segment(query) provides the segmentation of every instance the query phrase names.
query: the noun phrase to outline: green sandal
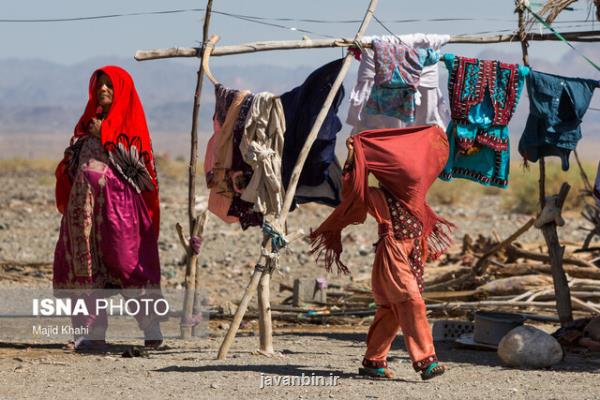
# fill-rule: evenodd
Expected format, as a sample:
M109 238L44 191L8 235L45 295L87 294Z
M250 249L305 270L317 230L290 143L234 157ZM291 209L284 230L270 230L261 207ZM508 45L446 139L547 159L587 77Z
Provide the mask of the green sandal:
M388 368L368 368L359 368L359 375L367 377L376 378L389 379L393 379L395 376L394 372Z
M438 362L436 361L428 366L426 369L421 372L421 379L424 380L428 380L433 378L444 374L446 370L446 368Z

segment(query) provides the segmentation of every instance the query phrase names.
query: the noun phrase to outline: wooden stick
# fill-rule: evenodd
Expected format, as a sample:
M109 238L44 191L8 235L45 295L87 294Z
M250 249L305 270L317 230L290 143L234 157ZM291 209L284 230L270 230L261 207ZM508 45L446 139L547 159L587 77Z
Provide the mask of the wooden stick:
M559 318L562 326L573 320L570 290L567 281L566 275L563 266L564 251L565 247L560 245L557 232L556 224L552 222L542 226L542 232L546 241L550 258L551 269L556 297L556 306ZM570 187L567 183L563 183L559 195L558 205L561 209L565 199L569 191Z
M198 159L198 140L197 136L198 124L198 118L200 107L200 101L204 75L202 63L201 62L197 74L197 79L194 97L194 101L192 117L191 138L190 159L188 171L188 213L190 237L193 237L200 227L197 220L195 208L196 188L196 171ZM196 294L197 254L191 253L187 260L185 284L184 312L181 322L181 339L187 339L191 338L193 325L191 319L193 312L194 298ZM208 0L205 15L203 27L203 43L207 40L213 0Z
M196 261L196 267L193 304L193 309L192 314L194 317L198 315L204 307L203 307L202 303L203 297L201 294L200 289L202 285L202 280L201 275L199 272L199 267ZM202 214L197 218L196 229L195 236L202 238L204 237L204 231L209 218L209 214L208 210L204 210ZM204 333L200 327L196 322L192 328L192 336L202 336ZM190 247L190 251L192 250Z
M278 267L278 257L270 260L264 272L263 272L258 285L258 296L259 318L259 339L260 347L259 352L264 355L270 356L274 353L272 341L272 320L270 302L270 284L271 272Z
M345 57L341 68L335 80L330 89L327 97L308 135L291 174L290 180L286 192L282 212L278 219L281 225L287 220L287 216L294 197L299 178L308 155L338 91L348 71L354 54L348 52ZM371 1L361 25L355 36L354 41L359 41L362 37L371 19L377 4L377 0L371 0Z
M512 245L508 246L508 251L511 256L515 258L523 258L536 261L545 262L550 262L552 258L548 255L543 254L524 250ZM587 261L575 258L567 257L563 259L564 263L590 269L594 269L600 271L595 265Z
M299 176L309 151L320 129L325 117L349 67L352 58L352 54L348 53L345 58L341 69L336 79L333 84L322 108L315 121L297 161L291 176L290 182L287 189L282 211L275 221L275 229L281 229L285 224L290 206L294 196ZM267 271L262 267L260 272L256 267L255 271L238 308L226 336L221 345L217 358L221 360L225 358L232 343L244 314L247 308L247 304L250 300L261 280L264 285L268 284L268 278L261 278ZM362 21L354 40L360 40L375 10L378 0L370 0L369 6ZM268 329L270 324L270 320L267 326L266 322L262 324L261 335L270 335ZM268 337L261 338L261 344L267 345L272 342L272 338ZM264 319L270 318L270 311L263 307L262 310L266 313L262 315ZM262 247L265 248L268 238L265 236ZM263 294L268 292L267 286L262 287ZM264 296L261 305L266 306Z
M579 158L577 150L574 150L574 155L579 169L580 175L582 178L585 187L588 191L593 193L594 189L594 188L590 181L588 176L587 175Z
M429 304L425 306L429 310L434 310L439 309L448 310L460 308L475 309L483 307L504 307L527 308L556 309L556 303L551 301L547 302L515 302L507 301L487 300L489 301L469 302L448 302L436 304ZM589 308L584 306L578 305L578 309L589 311Z
M264 265L259 264L264 257L261 255L255 267L253 274L237 309L227 333L221 344L217 357L218 360L224 360L226 357L235 337L245 313L248 307L249 303L257 289L259 282L266 267L266 261ZM261 247L264 248L267 244L268 239L265 234Z
M349 47L353 45L353 40L349 38L336 38L334 39L319 39L253 42L237 45L216 47L210 55L214 57L268 51L319 48ZM138 50L134 57L138 61L152 60L168 58L191 57L201 57L203 49L194 47L176 47L174 48L147 50ZM472 44L493 43L512 42L516 39L516 34L504 34L483 36L477 35L452 35L449 44ZM564 37L570 41L591 42L600 42L600 31L583 31L579 32L562 33ZM529 33L524 37L529 41L554 41L558 40L554 34L550 33L539 34ZM361 42L364 47L369 48L371 43Z
M532 227L535 221L535 218L531 218L528 222L503 241L499 243L481 257L478 261L475 266L475 270L476 274L481 274L484 268L487 263L486 261L488 258L504 248L505 247L510 244L527 231Z
M11 260L1 260L0 262L0 266L6 266L27 267L40 267L49 265L53 265L53 261L42 261L30 262Z
M502 266L492 266L488 267L487 272L497 277L506 277L533 274L551 274L551 265L525 263L523 264L506 264ZM570 277L577 278L586 278L599 280L600 284L600 268L587 268L578 266L564 265L564 270Z
M518 15L518 30L519 40L521 44L523 60L524 65L529 66L528 51L528 40L525 27L526 24L524 15L525 7L523 0L515 0L516 8Z

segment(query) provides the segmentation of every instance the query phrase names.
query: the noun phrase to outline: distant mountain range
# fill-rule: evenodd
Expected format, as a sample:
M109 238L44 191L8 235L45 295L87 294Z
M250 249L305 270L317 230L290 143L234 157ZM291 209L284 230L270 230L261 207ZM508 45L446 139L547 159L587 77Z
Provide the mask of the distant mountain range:
M117 64L128 70L133 76L145 109L150 129L157 143L169 143L169 136L174 135L183 139L189 134L197 66L197 60L165 60L138 62L128 58L98 57L74 65L63 65L36 59L0 59L0 143L10 143L12 139L21 138L24 134L44 137L53 133L59 142L65 144L87 100L87 87L90 74L100 65ZM256 91L268 90L277 93L282 93L301 83L316 66L296 66L284 67L268 65L256 66L237 66L219 65L223 62L220 58L213 67L213 71L219 80L228 86ZM532 59L531 64L541 71L566 75L600 79L600 74L574 53L570 52L556 63ZM200 115L201 123L200 128L207 137L214 105L213 86L205 82ZM600 112L589 111L585 119L585 134L600 138ZM523 98L511 125L513 134L519 135L523 128L528 109L528 101ZM499 59L511 62L521 62L520 53L503 53L484 49L479 56L488 59ZM579 46L592 59L600 62L600 48L593 45ZM345 82L346 100L355 80L356 62ZM344 102L340 112L341 119L345 120L348 102ZM186 142L182 141L180 150L169 147L169 151L183 154ZM0 157L6 157L7 145L0 145ZM599 95L593 101L593 105L600 108ZM34 146L37 141L28 140L29 145Z

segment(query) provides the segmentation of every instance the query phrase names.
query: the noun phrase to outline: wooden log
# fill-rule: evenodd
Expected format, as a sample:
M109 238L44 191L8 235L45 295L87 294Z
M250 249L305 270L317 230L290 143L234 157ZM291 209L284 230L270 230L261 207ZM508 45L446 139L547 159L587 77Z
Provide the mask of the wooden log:
M531 274L536 273L551 274L551 266L547 264L519 264L516 263L512 264L506 264L501 266L495 265L488 267L487 272L497 277L505 277ZM568 275L575 278L581 278L598 279L600 285L600 269L596 268L588 268L566 265L563 268Z
M312 39L277 41L264 41L248 43L237 45L216 47L210 55L214 57L267 51L322 48L349 47L353 45L353 40L349 38L335 38L333 39ZM202 57L202 48L192 47L174 47L165 49L138 50L133 57L138 61L142 61L169 58ZM497 35L452 35L449 44L477 44L511 42L515 40L515 34L501 34ZM600 31L582 31L578 32L563 33L564 37L571 41L578 42L600 42ZM529 33L525 36L528 41L554 41L559 40L554 34L550 33L539 34L535 33ZM371 44L367 42L361 42L362 46L368 48Z
M485 301L473 302L450 302L435 304L430 304L426 305L426 310L440 310L463 309L477 309L486 307L503 308L528 308L551 309L556 309L556 303L552 301L548 302L514 302L510 301L486 300ZM590 308L577 304L575 308L584 311L589 311Z
M453 264L449 265L440 267L430 267L425 269L424 279L425 287L439 283L447 282L448 281L454 279L467 273L471 273L473 268L459 265ZM371 274L365 274L370 280ZM358 282L355 279L354 282Z
M1 261L0 262L0 266L4 267L5 266L26 267L42 267L44 266L53 265L53 261L43 261L29 262L13 260L3 260Z
M487 259L513 242L519 237L526 232L534 225L535 219L531 218L529 221L516 231L503 241L499 243L483 255L478 261L475 266L475 271L478 275L482 273L484 268L487 264Z
M474 272L469 272L452 279L444 282L440 282L435 284L426 286L425 289L425 293L430 292L442 290L448 290L454 288L458 285L463 283L475 277Z
M190 157L188 172L188 213L190 237L193 237L200 228L195 209L196 187L196 169L198 160L198 141L197 137L198 123L198 118L200 107L200 101L204 75L202 63L201 62L197 74L197 79L194 96L194 101L192 117ZM194 298L196 294L197 254L188 251L186 274L185 283L184 314L181 321L181 339L187 339L191 338L193 325L191 319L193 312ZM208 0L203 26L203 43L207 40L213 0Z
M524 250L512 245L507 247L507 251L511 258L515 259L522 258L535 261L546 262L551 262L551 256L535 252ZM587 261L576 258L570 257L563 258L563 263L567 264L583 267L583 268L600 269L592 263Z

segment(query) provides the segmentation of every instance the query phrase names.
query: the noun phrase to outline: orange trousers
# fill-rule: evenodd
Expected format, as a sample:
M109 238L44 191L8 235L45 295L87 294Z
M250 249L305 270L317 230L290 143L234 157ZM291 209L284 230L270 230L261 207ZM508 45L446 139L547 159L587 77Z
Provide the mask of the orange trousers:
M435 353L431 331L427 318L425 304L420 298L389 305L379 305L374 320L370 327L367 338L367 349L363 363L366 367L377 368L387 367L386 358L399 329L402 329L405 344L416 371L422 370L437 360Z

